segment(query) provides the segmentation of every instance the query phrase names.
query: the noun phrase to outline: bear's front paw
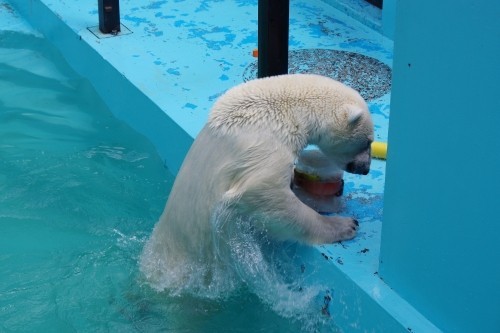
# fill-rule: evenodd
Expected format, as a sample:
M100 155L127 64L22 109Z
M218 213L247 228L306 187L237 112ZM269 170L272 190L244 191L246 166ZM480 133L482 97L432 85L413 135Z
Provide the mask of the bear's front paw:
M359 224L357 220L349 217L335 216L322 216L324 219L324 233L316 235L320 243L330 243L355 238Z

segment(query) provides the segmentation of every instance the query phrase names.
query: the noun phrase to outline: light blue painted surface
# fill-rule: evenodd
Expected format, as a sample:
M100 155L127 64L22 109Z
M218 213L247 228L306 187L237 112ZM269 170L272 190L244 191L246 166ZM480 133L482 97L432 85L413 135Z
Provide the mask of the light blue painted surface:
M498 247L500 228L498 213L500 178L500 140L498 136L500 128L500 100L498 96L500 84L500 1L437 1L398 1L389 154L385 198L381 274L385 281L439 327L448 332L500 332L500 251Z
M396 15L396 0L383 0L382 21L382 31L384 35L394 40L395 23Z
M363 0L322 0L341 11L346 13L351 17L361 22L372 29L381 33L389 38L393 39L395 27L395 14L396 0L384 0L382 10L376 7Z
M16 31L22 33L36 35L40 35L29 23L20 16L18 12L14 9L10 3L2 0L0 3L0 30L5 30Z
M256 44L256 1L215 2L207 1L197 3L157 1L139 5L133 1L121 1L122 22L134 33L100 40L86 28L97 26L97 13L92 2L75 0L70 4L61 0L8 0L60 49L76 70L91 80L115 114L145 135L154 143L170 169L176 172L192 140L204 123L211 105L225 90L242 81L242 72L253 60L250 55ZM374 160L372 173L367 177L347 176L346 181L346 213L353 214L361 221L360 235L356 240L342 244L319 246L316 251L303 251L325 269L313 278L322 279L336 286L332 307L336 322L348 332L407 332L409 327L414 332L438 332L437 328L379 278L378 270L385 162ZM392 61L392 42L321 1L291 2L291 49L316 48L327 48L353 51L374 57L390 65ZM369 102L374 117L377 140L386 141L389 112L389 94Z
M337 9L347 14L351 17L366 25L368 27L379 32L382 32L382 10L374 6L363 0L323 0L327 3L331 5Z

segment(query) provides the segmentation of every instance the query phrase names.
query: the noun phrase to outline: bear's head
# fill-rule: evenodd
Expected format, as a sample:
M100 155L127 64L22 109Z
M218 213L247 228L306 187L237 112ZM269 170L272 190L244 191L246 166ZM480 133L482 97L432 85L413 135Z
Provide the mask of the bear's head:
M363 103L356 103L344 105L340 111L337 109L331 119L323 122L322 126L322 130L317 138L315 144L340 168L350 173L367 175L370 169L371 159L371 144L374 138L372 121L371 116L366 105L363 100Z

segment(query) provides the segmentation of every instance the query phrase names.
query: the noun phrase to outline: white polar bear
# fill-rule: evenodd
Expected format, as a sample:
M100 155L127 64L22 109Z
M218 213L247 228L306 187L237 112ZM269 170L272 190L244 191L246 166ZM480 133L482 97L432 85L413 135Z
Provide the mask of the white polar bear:
M370 165L370 146L373 139L373 125L366 103L356 91L332 79L316 75L294 74L253 80L230 89L215 103L208 120L191 147L177 176L165 209L148 242L141 259L142 271L160 288L181 288L188 280L201 279L209 286L216 277L218 268L223 271L227 265L224 247L220 245L225 241L224 234L238 216L246 218L253 227L279 239L289 239L309 243L330 243L355 237L358 222L351 217L335 216L322 216L304 204L295 196L290 187L294 163L301 150L308 144L315 144L344 171L367 175ZM193 277L194 266L204 271L199 278ZM214 223L219 218L219 224Z

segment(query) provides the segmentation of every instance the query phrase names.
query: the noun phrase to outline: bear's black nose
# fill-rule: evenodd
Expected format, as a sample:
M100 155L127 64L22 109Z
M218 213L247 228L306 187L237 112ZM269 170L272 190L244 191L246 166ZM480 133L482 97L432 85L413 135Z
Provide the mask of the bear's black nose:
M354 162L351 162L346 165L345 171L350 173L357 174L367 175L369 172L369 166L367 166L367 165Z
M346 171L350 173L354 173L355 163L353 162L351 162L347 164L345 170Z

